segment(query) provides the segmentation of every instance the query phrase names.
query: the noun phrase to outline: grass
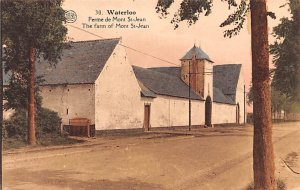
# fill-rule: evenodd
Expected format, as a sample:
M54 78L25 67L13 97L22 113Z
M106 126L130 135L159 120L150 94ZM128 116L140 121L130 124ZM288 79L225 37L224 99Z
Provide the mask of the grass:
M2 139L3 147L2 146L3 150L17 149L23 147L27 145L27 142L25 140L16 138L4 138L6 139Z
M277 179L276 182L276 190L287 190L287 187L285 183L282 179ZM252 181L251 185L250 183L246 189L247 190L254 190L254 184Z
M67 137L69 136L63 136L58 134L56 135L45 135L41 138L38 140L37 144L44 146L61 145L66 145L79 143L84 142L84 140L80 140L72 138Z
M47 146L66 145L75 144L84 142L84 140L80 140L72 138L67 137L69 136L64 136L57 134L48 134L46 135L41 136L43 137L38 138L37 143L38 146ZM16 149L24 147L28 145L26 141L26 140L18 138L4 138L2 142L3 142L3 150L9 150Z

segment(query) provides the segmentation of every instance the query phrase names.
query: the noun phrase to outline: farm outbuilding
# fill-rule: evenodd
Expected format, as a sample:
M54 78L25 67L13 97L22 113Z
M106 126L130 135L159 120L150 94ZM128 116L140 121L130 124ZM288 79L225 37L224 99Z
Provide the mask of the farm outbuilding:
M181 67L166 67L144 68L131 65L125 49L121 44L121 40L117 38L91 41L70 42L71 48L64 50L62 58L54 67L41 61L36 64L37 75L42 76L45 82L40 87L43 100L43 106L57 112L62 119L63 125L69 125L71 119L82 118L88 119L91 125L95 125L96 130L129 129L181 126L187 126L189 122L189 96L191 99L191 125L207 125L205 120L210 119L210 124L239 123L244 123L244 103L242 66L238 64L216 65L200 47L193 46L181 59ZM191 88L189 95L189 84Z

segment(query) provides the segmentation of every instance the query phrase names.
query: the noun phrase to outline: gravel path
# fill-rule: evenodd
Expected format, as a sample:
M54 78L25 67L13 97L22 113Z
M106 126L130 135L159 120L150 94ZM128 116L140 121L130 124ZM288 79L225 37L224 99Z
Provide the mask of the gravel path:
M232 127L208 129L196 129L191 132L183 131L161 131L133 137L109 137L92 139L87 143L70 147L52 147L45 149L38 148L34 149L27 148L16 151L5 152L3 156L4 189L14 190L27 189L70 189L74 190L85 189L125 189L196 189L204 190L215 189L244 189L252 180L252 139L253 127ZM300 187L300 180L299 175L292 172L292 170L299 171L300 141L300 123L291 123L282 125L275 125L273 130L276 155L276 174L288 184L289 189L295 189Z

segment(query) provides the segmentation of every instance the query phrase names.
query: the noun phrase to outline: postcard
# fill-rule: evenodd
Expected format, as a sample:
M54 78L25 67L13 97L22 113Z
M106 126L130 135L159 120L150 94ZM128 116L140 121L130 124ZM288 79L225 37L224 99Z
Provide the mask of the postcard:
M262 1L252 0L227 1L197 0L113 0L64 0L48 1L2 0L1 4L2 86L3 111L2 116L2 188L6 190L73 189L129 190L164 189L226 190L243 189L300 189L299 175L300 169L300 140L299 33L299 0Z

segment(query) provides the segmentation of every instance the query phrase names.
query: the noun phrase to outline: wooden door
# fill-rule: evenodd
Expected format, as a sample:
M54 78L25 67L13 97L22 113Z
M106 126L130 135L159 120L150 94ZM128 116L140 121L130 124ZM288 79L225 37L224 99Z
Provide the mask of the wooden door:
M144 108L144 129L145 131L149 131L150 127L150 105L145 105Z
M236 123L239 124L240 124L240 109L239 104L237 104L236 109Z

